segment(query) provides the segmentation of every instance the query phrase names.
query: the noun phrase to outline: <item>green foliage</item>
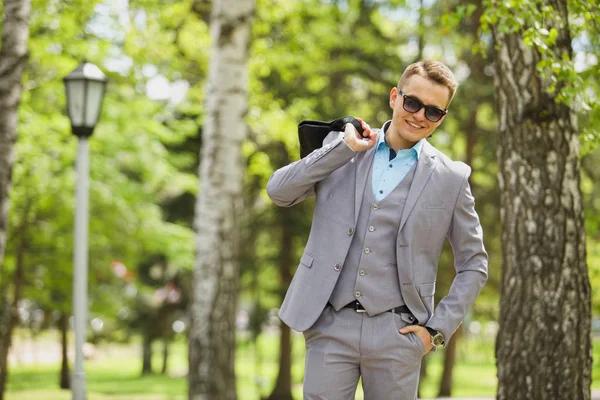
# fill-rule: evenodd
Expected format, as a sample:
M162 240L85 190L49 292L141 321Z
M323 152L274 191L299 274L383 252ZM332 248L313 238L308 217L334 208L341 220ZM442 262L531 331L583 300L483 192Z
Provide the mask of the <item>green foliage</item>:
M25 253L26 279L26 297L37 307L50 311L56 309L67 311L71 309L74 200L76 174L74 169L77 141L70 133L69 121L65 114L65 97L62 79L85 57L107 71L109 83L101 117L90 143L90 183L89 280L91 315L103 315L109 325L122 305L120 280L110 267L114 261L122 262L131 270L146 254L160 249L177 268L191 269L193 262L193 233L189 227L165 222L160 202L184 192L197 190L197 182L194 176L179 169L189 163L170 154L166 146L183 142L198 131L197 124L164 123L175 119L176 105L146 97L147 74L142 73L143 67L150 62L160 65L165 76L178 76L173 67L179 68L190 61L181 56L177 45L168 41L153 43L157 47L152 52L152 46L136 47L129 43L142 43L154 34L159 38L157 21L150 17L147 29L130 29L137 14L115 9L108 3L81 1L58 2L47 0L33 0L31 19L30 58L24 81L24 91L19 113L20 119L11 197L10 232L6 265L8 275L14 271L18 253ZM181 4L164 7L161 2L148 3L145 11L151 16L160 14L159 9L173 10L173 19L194 20ZM186 24L198 30L198 23Z
M499 32L505 34L517 34L526 46L534 48L540 54L540 60L537 65L537 70L543 80L545 91L558 102L568 105L577 113L580 124L580 137L583 143L583 154L591 151L600 140L600 80L600 65L597 61L597 56L600 52L600 25L597 20L600 10L600 3L586 0L568 0L558 5L568 7L569 20L564 20L551 4L544 0L511 1L493 0L484 0L486 9L481 18L482 32L490 32L493 26ZM571 45L574 52L561 53L556 45L559 40L563 42L568 41ZM559 37L559 30L564 32L565 37Z
M76 142L64 112L65 100L62 79L85 57L106 71L110 80L100 122L91 140L90 223L90 278L91 316L102 316L106 326L117 326L121 316L131 313L134 292L148 300L155 293L136 279L136 266L149 254L162 252L175 269L190 271L194 262L193 216L204 113L204 86L209 56L209 29L201 12L194 12L194 1L130 0L124 9L117 2L93 0L33 0L29 64L25 77L14 172L6 273L12 274L20 250L26 251L27 281L25 296L42 309L70 311L71 301ZM330 120L345 115L360 116L376 128L391 117L387 95L407 65L419 58L440 58L458 74L460 86L447 119L430 141L454 159L468 161L474 169L471 181L490 259L490 279L473 310L476 319L495 319L501 267L499 208L496 155L497 141L490 61L472 51L477 45L485 55L489 50L489 34L476 30L482 4L458 0L418 4L401 0L385 1L257 0L257 12L253 27L248 123L252 133L242 149L247 161L244 220L239 223L244 236L242 254L241 307L252 315L255 340L272 309L278 307L287 285L281 278L281 239L286 223L293 228L293 263L298 260L310 228L313 203L309 200L289 210L276 209L266 195L265 186L273 170L298 158L297 123L304 119ZM484 30L497 23L502 31L520 33L523 43L538 50L543 57L538 66L551 94L575 108L580 120L583 149L590 152L581 161L590 165L583 180L590 272L596 305L598 297L597 245L600 220L595 168L597 152L589 151L599 139L600 111L598 107L599 67L592 59L599 55L598 2L569 0L574 55L554 53L559 25L551 8L539 1L488 0L481 20ZM165 91L147 91L160 79L188 88L182 101L174 102ZM447 248L440 263L439 296L454 277L452 256ZM238 359L243 370L256 361L246 357L251 349L243 348ZM112 261L122 262L127 268L126 276L115 276ZM241 385L254 388L256 376L241 374ZM132 374L139 375L139 361L133 360ZM301 381L301 365L294 370L296 382ZM274 362L266 379L274 378ZM295 350L296 364L303 355ZM147 381L133 385L144 389ZM267 381L263 394L271 387Z
M459 27L459 24L467 18L471 17L478 7L474 4L465 4L461 5L458 5L453 12L444 13L441 17L440 21L446 30L450 32Z

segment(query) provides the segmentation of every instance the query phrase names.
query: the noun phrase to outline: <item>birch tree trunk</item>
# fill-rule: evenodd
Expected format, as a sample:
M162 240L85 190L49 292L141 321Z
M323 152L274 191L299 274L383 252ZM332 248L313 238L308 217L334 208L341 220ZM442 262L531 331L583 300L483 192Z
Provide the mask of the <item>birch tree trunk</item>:
M17 134L17 125L18 115L17 111L21 98L22 85L21 80L27 61L28 55L27 44L29 36L29 19L31 7L30 0L5 0L4 7L2 41L0 51L0 107L1 111L0 116L0 280L2 277L8 221L9 198L11 185L12 166L14 159L13 149Z
M537 49L526 46L519 34L506 34L494 26L495 52L495 92L500 124L500 136L498 152L501 207L503 273L500 308L500 327L496 347L498 374L498 399L567 399L590 400L591 349L590 340L591 312L590 286L586 263L584 222L580 186L580 168L579 145L576 123L573 113L567 106L555 102L553 97L545 92L550 82L542 81L535 67L541 57ZM564 55L572 57L566 0L550 0L541 5L550 5L556 14L558 36L555 47L550 50L560 58Z
M31 0L4 0L3 12L2 37L0 52L0 195L0 360L5 360L10 342L10 326L13 313L10 308L7 293L7 284L4 280L4 271L3 264L6 247L7 237L9 202L11 186L12 168L14 160L14 145L17 135L18 108L21 98L22 85L21 81L28 57L27 43L29 38L29 20L31 8ZM0 377L7 377L6 364L2 362L0 368ZM0 400L4 398L4 382L0 382Z
M195 226L197 233L193 297L191 307L191 326L189 336L189 382L188 391L190 400L232 400L236 398L234 366L235 340L235 319L238 285L239 214L241 210L242 187L245 170L241 152L241 145L247 135L247 127L244 120L247 110L248 73L247 66L251 34L251 24L255 6L254 0L214 0L211 18L211 29L212 49L206 93L206 120L203 132L203 145L200 168L200 188L196 205Z

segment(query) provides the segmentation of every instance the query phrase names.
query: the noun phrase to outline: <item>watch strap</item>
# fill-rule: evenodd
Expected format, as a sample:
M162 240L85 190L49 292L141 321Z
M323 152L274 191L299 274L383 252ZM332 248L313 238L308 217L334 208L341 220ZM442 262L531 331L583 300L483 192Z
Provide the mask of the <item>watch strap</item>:
M431 337L432 337L438 334L438 331L432 328L426 326L425 328L427 329Z

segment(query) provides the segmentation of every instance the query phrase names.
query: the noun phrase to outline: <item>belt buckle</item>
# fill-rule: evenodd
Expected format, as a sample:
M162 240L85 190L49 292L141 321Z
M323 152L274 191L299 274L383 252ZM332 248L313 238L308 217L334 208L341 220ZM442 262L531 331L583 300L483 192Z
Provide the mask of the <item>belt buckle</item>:
M362 309L358 307L362 307L362 305L357 301L356 300L355 307L355 311L358 313L366 313L366 309L365 311L364 306Z

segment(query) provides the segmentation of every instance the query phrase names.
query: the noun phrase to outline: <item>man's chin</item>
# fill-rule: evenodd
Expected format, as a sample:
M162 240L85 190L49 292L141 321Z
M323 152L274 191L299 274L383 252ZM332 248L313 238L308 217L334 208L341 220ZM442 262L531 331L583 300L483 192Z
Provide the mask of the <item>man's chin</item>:
M424 136L421 134L415 134L414 132L410 132L404 131L401 135L403 139L407 142L413 143L413 144L419 141Z

